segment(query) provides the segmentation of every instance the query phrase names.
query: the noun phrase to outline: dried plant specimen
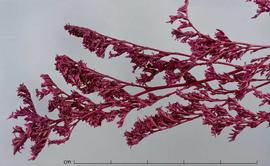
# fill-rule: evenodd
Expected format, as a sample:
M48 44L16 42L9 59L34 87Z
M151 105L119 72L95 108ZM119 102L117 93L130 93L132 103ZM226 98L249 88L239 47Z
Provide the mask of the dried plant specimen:
M165 98L175 95L189 104L184 104L179 102L169 103L165 106L156 108L156 114L148 116L135 122L132 129L124 133L129 146L137 145L144 138L156 132L168 129L196 119L202 119L203 125L208 125L211 129L211 133L215 136L220 134L224 128L230 127L232 130L228 140L233 141L246 128L254 128L265 122L270 125L270 111L252 111L244 107L241 102L247 94L251 94L261 101L260 106L270 105L270 93L259 89L270 85L270 55L263 55L253 58L244 64L239 63L243 56L270 48L270 45L260 45L234 41L229 38L222 30L217 29L214 36L201 33L192 23L188 16L188 7L189 1L185 0L183 5L177 10L177 14L170 16L168 23L179 25L171 33L177 41L190 47L191 53L169 52L132 43L107 36L90 29L72 25L65 25L65 29L71 35L81 38L84 47L101 58L115 58L121 56L128 58L133 66L133 73L139 73L135 83L121 80L98 72L90 68L82 61L77 62L65 55L57 55L55 59L56 70L60 72L67 84L74 86L76 90L65 92L56 85L47 73L41 75L43 82L40 89L36 89L36 96L41 100L45 97L49 98L48 112L58 112L58 119L53 119L39 114L34 105L30 93L25 85L21 84L18 89L18 96L23 99L23 105L9 116L15 119L23 117L25 121L25 126L15 126L13 132L15 136L12 142L14 149L14 154L22 149L27 139L34 143L31 148L32 154L31 160L35 160L46 144L62 144L69 140L73 129L80 122L85 122L94 127L101 126L104 121L111 122L117 119L118 127L122 127L126 116L132 111L145 109ZM259 7L253 18L257 18L261 13L270 13L270 0L253 0ZM199 79L190 71L201 66L206 66L203 79ZM148 86L157 75L162 75L165 83L159 86ZM98 103L85 96L92 93L96 93L103 98L102 102ZM127 87L134 87L140 89L140 93L132 94L126 90ZM217 64L231 69L222 73L216 71ZM157 91L166 89L171 91L162 95L157 95ZM60 139L50 139L50 133L56 133ZM227 89L228 84L238 85L233 89ZM211 82L218 82L218 87L213 87Z

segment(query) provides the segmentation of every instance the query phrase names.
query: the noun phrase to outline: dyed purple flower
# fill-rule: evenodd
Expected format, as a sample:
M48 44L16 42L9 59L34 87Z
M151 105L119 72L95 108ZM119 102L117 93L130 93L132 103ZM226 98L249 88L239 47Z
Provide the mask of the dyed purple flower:
M228 140L233 141L245 128L254 128L265 122L270 125L270 115L269 110L252 111L240 104L248 93L260 100L259 106L270 106L270 94L259 88L270 86L270 55L262 55L258 58L254 58L244 63L239 63L242 57L266 49L270 49L270 45L259 45L233 41L221 30L217 29L214 36L201 33L191 22L188 15L189 0L185 0L183 5L177 11L176 15L170 16L168 23L178 24L172 31L172 35L182 44L190 46L190 54L178 52L170 52L139 45L107 36L90 29L67 24L64 28L72 35L81 38L83 46L91 52L102 58L115 58L122 56L128 58L133 66L133 73L138 75L135 83L120 80L111 76L100 73L90 68L82 61L75 61L66 55L57 55L55 59L56 70L60 72L67 84L72 85L74 89L69 92L65 92L56 85L47 73L40 76L43 80L40 89L36 89L36 95L40 101L48 97L48 112L57 112L57 117L53 119L39 114L34 105L30 93L25 85L21 84L18 89L18 95L23 101L23 105L9 116L14 119L24 118L25 122L24 126L14 126L13 131L14 137L12 141L14 154L22 150L26 141L34 142L31 148L31 160L35 160L46 144L62 144L69 140L73 130L79 122L84 122L93 127L101 126L105 122L113 122L116 118L118 127L122 127L128 114L132 111L144 109L165 98L175 95L185 101L186 105L178 102L170 103L164 107L156 108L156 113L136 121L132 129L124 133L129 147L137 144L146 137L154 133L171 128L196 119L202 119L203 125L208 125L213 136L220 135L225 128L232 128ZM269 0L248 0L258 4L257 13L254 18L265 12L270 12ZM150 86L150 84L157 75L162 76L165 84L157 86ZM85 96L89 94L96 94L102 97L102 101L98 103ZM205 68L201 77L196 76L193 71L203 66ZM132 95L127 89L129 87L135 87L141 91ZM216 68L221 65L230 69L220 72ZM53 132L60 138L53 139L49 138ZM168 90L162 94L156 95L158 90ZM212 85L217 82L217 86ZM229 86L232 84L237 86Z

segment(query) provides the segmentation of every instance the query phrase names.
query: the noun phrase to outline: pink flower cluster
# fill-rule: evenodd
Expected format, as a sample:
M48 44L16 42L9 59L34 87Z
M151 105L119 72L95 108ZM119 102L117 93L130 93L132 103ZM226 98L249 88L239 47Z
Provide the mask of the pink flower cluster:
M269 13L270 11L270 0L248 0L246 1L251 1L257 4L258 6L258 10L257 8L256 14L251 18L256 18L263 13Z
M12 141L15 153L23 149L25 141L29 140L34 143L31 148L32 156L33 161L47 144L61 144L69 140L73 129L80 121L85 122L94 127L101 126L104 121L111 122L118 118L118 127L122 127L126 117L130 111L139 110L146 108L165 98L175 95L188 104L178 102L170 103L166 106L156 108L156 114L147 116L143 119L138 119L131 130L124 133L129 147L137 144L146 137L156 132L168 129L196 119L202 119L203 125L209 125L213 136L219 135L223 129L228 127L233 128L228 139L232 142L245 128L254 128L265 122L270 125L270 114L269 110L252 111L244 107L241 102L249 93L261 101L259 106L270 106L270 94L261 89L270 85L270 55L262 55L243 64L239 63L244 55L257 53L262 50L269 49L270 45L258 45L234 41L229 38L222 30L218 30L214 36L203 34L193 25L188 16L188 7L189 1L185 0L184 5L179 8L176 15L170 16L169 24L178 23L178 27L172 30L172 35L182 44L186 44L190 47L191 53L170 52L139 45L100 34L90 29L66 24L65 28L71 35L82 38L84 47L101 58L105 58L108 51L108 58L115 58L122 56L128 58L133 66L134 75L139 74L135 83L120 80L111 76L100 73L87 67L87 64L82 61L77 62L65 55L57 55L55 59L56 70L60 72L67 84L72 85L76 89L68 93L60 89L46 73L41 75L43 82L40 89L36 89L36 96L41 100L45 97L49 98L48 107L49 112L57 112L58 118L54 119L39 114L36 110L29 92L25 85L21 84L18 89L18 96L23 99L24 105L11 114L10 118L24 117L25 123L24 127L15 126L13 132L15 137ZM259 6L256 17L264 12L269 12L269 0L253 0ZM149 85L157 75L163 75L164 85L154 86ZM198 79L192 70L201 67L205 67L203 79ZM103 100L98 103L85 96L94 93L101 96ZM133 94L127 91L127 87L134 87L140 89L139 93ZM229 71L218 72L216 68L220 66L227 67ZM54 140L49 137L52 132L60 137ZM155 92L166 89L166 93L159 95Z

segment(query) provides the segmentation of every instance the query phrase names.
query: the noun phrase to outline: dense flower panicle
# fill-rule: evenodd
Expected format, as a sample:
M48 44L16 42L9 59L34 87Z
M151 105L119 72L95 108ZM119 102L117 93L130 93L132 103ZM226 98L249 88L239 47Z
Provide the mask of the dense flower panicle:
M107 102L103 104L108 106L105 107L114 106L121 107L121 113L130 112L127 111L135 108L140 109L151 105L161 98L159 98L153 94L149 94L149 99L142 99L136 96L130 94L124 89L126 86L130 86L133 84L128 84L125 82L116 80L116 79L106 75L104 75L88 68L82 61L76 62L64 55L62 56L56 56L56 69L60 71L67 83L77 87L82 93L87 94L91 93L96 92ZM120 127L121 125L120 121L119 123Z
M99 96L100 95L107 101L111 100L109 99L111 98L123 98L129 94L123 89L124 85L125 84L120 84L117 82L113 80L111 80L107 78L103 75L97 72L86 67L86 64L81 61L77 62L74 61L68 57L64 55L62 56L57 56L56 59L56 70L60 71L60 72L63 76L65 78L66 82L74 86L75 86L85 94L89 94L95 92L99 92Z
M17 111L12 113L9 118L13 118L24 117L25 122L25 129L19 126L15 126L13 132L15 134L15 138L13 139L12 143L14 147L14 154L22 149L24 144L28 139L34 143L31 148L32 154L31 160L34 160L47 143L50 144L60 144L65 142L68 140L73 129L80 120L86 122L94 127L100 126L102 121L106 120L109 122L113 121L120 111L114 110L107 112L102 111L103 107L93 102L88 98L81 95L78 92L74 91L69 95L58 88L48 75L45 74L41 75L44 81L42 84L42 90L36 90L37 96L41 99L45 96L51 94L52 98L49 100L48 109L50 112L53 111L58 110L58 115L59 119L55 119L55 120L39 115L36 111L29 92L25 85L22 83L18 89L18 94L23 100L25 107L21 107ZM50 140L49 136L52 131L59 135L59 139ZM59 124L63 121L63 125Z
M202 34L191 22L189 19L187 11L189 0L186 0L183 6L178 9L177 15L171 16L168 22L172 24L178 20L179 24L178 28L172 30L172 35L178 40L183 43L187 43L190 47L190 48L195 59L199 60L203 58L207 58L209 64L211 64L219 59L223 59L228 62L239 59L247 53L253 53L257 51L266 48L255 45L252 45L247 43L235 42L229 39L223 31L218 29L214 37L212 37L206 34ZM262 0L262 2L255 1L263 6L269 6L270 2L269 0Z
M133 63L133 70L142 69L144 73L141 73L141 77L137 78L137 83L144 84L151 81L157 73L161 72L164 65L166 61L160 60L164 53L160 52L156 53L154 59L153 56L145 54L144 51L149 49L143 47L126 42L102 35L96 32L89 29L71 25L66 25L65 28L69 33L75 36L83 38L83 45L90 51L96 53L98 57L103 57L106 50L109 46L113 46L111 51L109 53L110 58L115 57L122 55L127 55L127 57L131 59L131 63Z
M192 52L193 59L197 60L201 60L203 58L207 58L209 64L210 64L220 59L224 59L229 62L239 59L246 53L250 51L248 46L239 45L231 41L225 34L222 30L217 29L217 31L214 38L213 38L208 35L200 33L193 25L189 19L187 12L187 10L182 10L183 8L187 8L188 1L185 1L184 6L179 8L177 15L174 16L170 16L170 21L167 21L172 24L178 20L180 24L177 29L173 29L172 34L176 39L183 43L187 43L189 45ZM210 55L210 58L207 57Z
M169 113L165 112L162 108L156 108L157 114L144 118L146 119L140 120L140 119L134 123L134 129L133 127L131 131L126 131L124 135L126 136L127 142L128 145L132 146L139 143L142 139L149 135L158 131L159 131L171 128L177 125L181 124L199 117L201 115L197 115L192 117L192 114L190 114L190 118L185 117L183 117L187 115L183 114L187 111L183 111L182 115L181 112L183 110L173 110L173 112Z
M100 126L104 120L111 123L118 115L119 119L117 123L120 128L123 124L126 116L131 110L136 108L138 110L150 105L167 96L158 96L150 92L145 100L138 97L131 95L124 90L123 87L128 86L123 82L117 82L111 77L108 79L107 77L86 67L86 64L81 61L76 62L66 56L57 56L56 58L56 69L60 71L67 83L77 87L81 92L86 94L94 92L99 92L99 95L104 98L104 102L96 103L74 90L69 94L60 89L52 80L49 75L45 74L40 75L43 80L41 84L41 89L36 89L36 96L41 100L45 97L50 95L50 98L48 102L48 112L58 111L58 119L52 119L39 115L33 104L30 93L24 84L21 84L18 89L18 96L22 98L23 102L26 106L22 107L11 114L9 118L25 117L25 130L19 126L14 127L14 131L15 137L12 142L14 149L14 154L22 149L24 144L28 139L35 144L31 147L32 153L31 161L35 159L46 144L62 144L69 140L73 129L79 121L83 121L94 127ZM51 140L49 136L51 132L55 132L60 138ZM119 109L111 109L110 112L103 110L111 107L119 107Z
M33 104L30 93L27 88L24 84L21 84L18 89L18 96L20 96L23 100L25 107L20 107L20 109L15 112L12 113L9 118L13 118L24 117L24 120L28 123L25 123L25 129L19 126L15 126L13 129L13 134L14 132L15 137L12 141L12 142L14 149L14 153L15 155L18 151L19 153L21 149L23 149L24 144L28 139L35 143L32 145L31 149L32 155L31 160L34 160L40 152L44 147L47 141L48 137L49 134L51 130L49 126L53 121L49 118L38 115Z
M71 91L73 92L71 94L67 94L64 92L56 94L52 91L49 89L53 89L49 86L45 86L41 91L48 91L54 96L49 100L49 104L48 107L49 111L53 111L57 109L59 112L58 117L59 115L59 119L62 119L64 123L64 127L68 126L72 123L75 123L75 121L81 120L86 122L92 126L95 127L100 126L103 120L107 120L108 122L113 121L116 116L121 112L117 110L111 110L113 111L107 112L103 111L103 109L107 108L106 104L110 106L112 106L107 103L95 103L88 98L82 95L75 91ZM58 133L58 130L67 129L65 128L59 127L55 129ZM51 79L48 85L52 84L55 85L52 81ZM59 133L62 136L66 136L62 134L61 130ZM58 91L62 91L55 86L54 88L60 90ZM49 77L48 74L47 77Z
M220 135L225 128L232 128L228 141L234 141L245 128L254 128L265 122L270 126L270 114L269 110L254 111L244 107L241 102L249 93L260 100L259 106L270 106L270 93L260 88L268 88L270 84L270 55L261 55L253 58L243 64L239 63L242 57L249 53L256 53L265 49L269 49L270 45L259 45L233 41L221 30L217 29L214 36L203 34L193 25L188 16L189 0L184 0L184 5L179 8L176 15L170 16L169 24L179 23L178 27L172 30L172 35L182 44L188 44L192 53L170 52L139 45L107 36L90 29L67 24L64 28L72 35L81 38L83 46L91 52L102 58L108 57L112 58L123 56L130 59L135 75L139 72L136 83L124 81L98 72L88 67L82 60L76 62L66 55L57 55L55 59L55 66L67 83L77 90L72 90L68 93L59 88L53 81L48 74L41 74L42 81L40 89L36 89L36 95L40 101L48 97L48 112L56 112L58 116L54 119L39 114L34 105L30 93L25 85L21 84L18 89L18 95L23 101L23 105L8 117L15 119L24 118L25 122L24 126L17 126L13 128L14 137L12 141L14 154L22 150L26 141L29 140L34 143L31 148L32 154L31 160L35 160L46 144L62 144L69 140L73 130L79 122L84 122L93 127L101 126L105 122L113 122L116 118L118 127L122 127L128 114L132 111L139 110L149 107L161 100L174 95L185 102L186 104L178 102L170 103L165 107L156 108L156 114L147 116L143 119L138 119L131 130L124 133L129 147L137 144L151 134L171 128L196 119L201 119L203 125L208 125L213 136ZM246 0L256 3L258 7L257 13L254 18L265 12L270 12L269 0ZM157 75L161 75L165 83L157 86L150 86L151 82ZM88 94L96 94L102 97L103 101L97 102L92 101ZM200 77L192 72L200 67L205 68ZM129 87L138 88L138 92L134 94L127 92ZM221 72L216 69L220 65L230 68ZM53 139L49 138L51 133L55 133L59 138ZM166 90L163 94L157 95L159 90Z
M258 6L258 10L257 8L256 14L251 18L256 18L263 13L270 13L270 0L248 0L246 1L251 1L257 4Z
M112 46L112 50L109 52L110 58L119 56L124 55L128 58L133 65L133 73L138 69L142 69L142 72L140 73L140 77L137 77L137 83L143 85L153 80L155 76L165 70L165 74L164 78L168 85L173 83L179 81L178 77L179 73L175 73L176 69L182 70L186 66L180 65L185 62L180 63L178 59L172 59L168 61L162 60L161 58L174 54L172 53L167 53L167 52L154 49L147 47L141 46L128 42L112 38L98 33L90 29L80 27L71 25L66 25L65 28L70 34L78 37L82 37L84 46L92 52L96 53L98 57L102 57L103 59L104 55L100 56L99 52L103 52L110 46ZM152 51L152 54L146 54L145 51ZM175 77L175 81L171 82L171 77ZM92 37L89 37L89 34L91 34ZM99 42L100 44L95 44ZM101 44L106 43L106 45Z

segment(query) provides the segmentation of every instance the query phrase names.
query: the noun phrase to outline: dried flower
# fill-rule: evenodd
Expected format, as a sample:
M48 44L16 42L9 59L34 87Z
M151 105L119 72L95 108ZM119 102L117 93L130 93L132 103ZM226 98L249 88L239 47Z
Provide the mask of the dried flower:
M133 73L139 72L136 83L124 81L98 72L90 68L82 61L77 62L65 55L57 55L55 59L56 70L60 72L67 84L71 85L76 89L66 93L56 85L47 73L41 75L42 80L41 89L36 89L36 96L41 100L48 97L48 112L57 112L57 118L53 119L40 115L33 104L30 92L23 83L18 87L18 96L23 99L24 105L11 114L9 118L17 119L23 117L25 121L24 127L16 126L12 130L15 136L12 141L14 149L14 154L21 151L28 140L34 142L31 148L32 154L31 160L35 160L46 144L62 144L69 140L73 130L79 122L84 122L93 127L101 126L104 121L111 122L118 118L117 125L121 128L127 115L132 111L146 108L163 99L174 95L186 101L185 105L178 102L170 103L165 107L156 108L156 114L147 116L143 119L138 119L131 130L124 133L129 147L137 144L146 137L154 133L171 128L190 121L201 118L204 125L210 126L212 135L217 136L226 128L230 127L232 129L228 140L233 141L246 128L254 128L265 122L270 125L270 115L269 110L252 111L240 104L248 93L260 100L259 106L270 105L270 93L263 91L259 88L270 86L270 55L262 55L258 58L254 58L242 65L238 63L244 56L270 48L270 45L259 45L233 41L223 31L218 29L213 37L202 33L193 25L188 16L189 0L185 0L184 5L179 8L176 15L170 16L169 24L180 24L172 31L172 35L182 44L186 44L190 47L191 53L187 54L179 52L170 52L139 45L104 35L90 29L67 24L64 28L72 35L81 38L83 46L91 52L102 58L115 58L119 56L124 56L129 59L133 66ZM258 4L257 14L253 18L270 11L270 0L248 0ZM149 83L158 75L162 75L166 84L157 86L149 86ZM97 104L84 95L97 93L103 100ZM205 67L203 78L198 78L192 71L201 66ZM127 91L126 87L135 87L141 90L137 94L132 94ZM217 72L217 64L230 68L221 72ZM165 89L169 91L159 96L154 92ZM54 132L60 137L52 140L50 134ZM212 82L218 82L218 87L213 86Z
M257 4L258 8L256 12L256 14L251 18L256 18L263 13L269 13L270 11L270 1L268 0L247 0L248 2L252 2L251 1Z

